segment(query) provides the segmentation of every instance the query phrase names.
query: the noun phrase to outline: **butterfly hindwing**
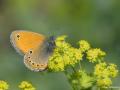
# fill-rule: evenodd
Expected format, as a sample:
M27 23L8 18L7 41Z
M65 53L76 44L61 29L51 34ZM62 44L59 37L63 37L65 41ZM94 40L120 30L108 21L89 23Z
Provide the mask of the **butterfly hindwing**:
M46 69L47 67L49 55L45 50L44 48L43 50L43 46L42 48L38 48L35 50L31 50L33 49L29 50L29 52L25 54L24 58L24 62L27 68L28 68L33 71L42 71Z

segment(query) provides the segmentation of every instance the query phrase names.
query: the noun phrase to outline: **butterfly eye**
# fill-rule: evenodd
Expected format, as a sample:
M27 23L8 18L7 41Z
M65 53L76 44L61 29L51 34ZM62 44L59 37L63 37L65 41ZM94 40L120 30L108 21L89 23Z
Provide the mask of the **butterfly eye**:
M34 63L31 64L34 65Z

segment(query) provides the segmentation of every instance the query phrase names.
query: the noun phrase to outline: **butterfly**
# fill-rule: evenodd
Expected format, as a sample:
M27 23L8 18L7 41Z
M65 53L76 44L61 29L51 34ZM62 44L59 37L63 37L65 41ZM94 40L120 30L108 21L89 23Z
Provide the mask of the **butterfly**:
M24 63L27 68L33 71L37 71L36 72L45 70L47 68L48 64L49 57L51 56L54 50L56 45L55 44L55 37L53 36L47 37L44 35L33 32L21 30L15 30L17 31L13 31L10 36L10 41L12 45L15 49L16 51L22 55L24 55Z

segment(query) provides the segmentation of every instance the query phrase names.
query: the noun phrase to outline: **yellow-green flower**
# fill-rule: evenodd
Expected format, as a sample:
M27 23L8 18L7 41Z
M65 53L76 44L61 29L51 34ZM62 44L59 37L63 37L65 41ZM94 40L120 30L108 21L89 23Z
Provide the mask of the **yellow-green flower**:
M117 66L114 64L108 64L104 62L102 63L96 64L95 69L94 67L95 71L94 69L94 75L96 76L97 84L98 86L103 87L108 87L112 84L111 77L116 77L118 73Z
M112 82L110 78L104 78L102 79L97 79L97 84L99 87L106 88L111 86L112 84Z
M104 62L102 63L96 64L94 72L94 76L95 75L99 78L100 78L103 77L101 78L106 77L116 77L118 73L117 66L114 64L107 64Z
M0 80L0 90L8 90L9 86L7 83L7 82Z
M58 37L57 36L56 41L64 41L65 40L67 36L65 35L63 35Z
M103 51L97 48L93 49L91 49L87 51L87 59L91 62L93 63L98 61L100 59L106 55L107 54Z
M118 73L117 67L118 66L114 64L110 64L107 68L109 71L111 77L116 77Z
M32 86L32 84L26 81L22 81L20 85L19 86L20 89L25 90L36 90L35 87Z
M94 78L87 74L88 73L82 72L81 73L81 77L79 77L79 81L80 85L81 88L86 89L92 87L92 86L94 82Z
M62 35L62 36L57 37L55 41L57 47L62 47L66 48L70 47L70 44L65 42L65 40L67 36L66 35Z
M54 54L49 60L48 68L53 71L64 71L64 63L62 57L56 54Z
M65 66L70 65L74 66L74 65L82 60L82 56L83 56L81 51L80 50L76 48L70 47L64 54L63 56L64 60ZM66 58L67 56L67 60Z
M79 43L81 52L84 52L90 49L90 45L87 41L83 40L80 40Z
M103 63L96 64L95 69L94 67L95 71L94 69L94 75L95 75L99 78L104 77L108 77L109 75L109 71L107 69L107 65L104 61Z
M72 86L77 89L78 88L81 90L91 88L89 87L93 87L92 86L95 81L95 80L92 76L88 75L85 71L82 71L80 70L70 75L69 78L68 78Z
M72 47L69 43L65 42L65 36L60 36L62 37L58 37L56 40L56 47L53 54L49 59L48 67L50 70L57 71L64 71L66 66L70 65L73 66L81 60L82 60L82 55L83 57L81 50L76 48Z

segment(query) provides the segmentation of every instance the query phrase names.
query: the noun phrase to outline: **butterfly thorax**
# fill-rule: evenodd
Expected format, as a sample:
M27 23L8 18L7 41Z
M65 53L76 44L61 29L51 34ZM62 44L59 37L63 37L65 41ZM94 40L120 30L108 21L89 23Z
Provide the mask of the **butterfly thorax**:
M54 50L56 46L55 41L55 37L53 36L51 36L47 39L46 40L44 44L44 49L46 54L50 54L53 53Z

